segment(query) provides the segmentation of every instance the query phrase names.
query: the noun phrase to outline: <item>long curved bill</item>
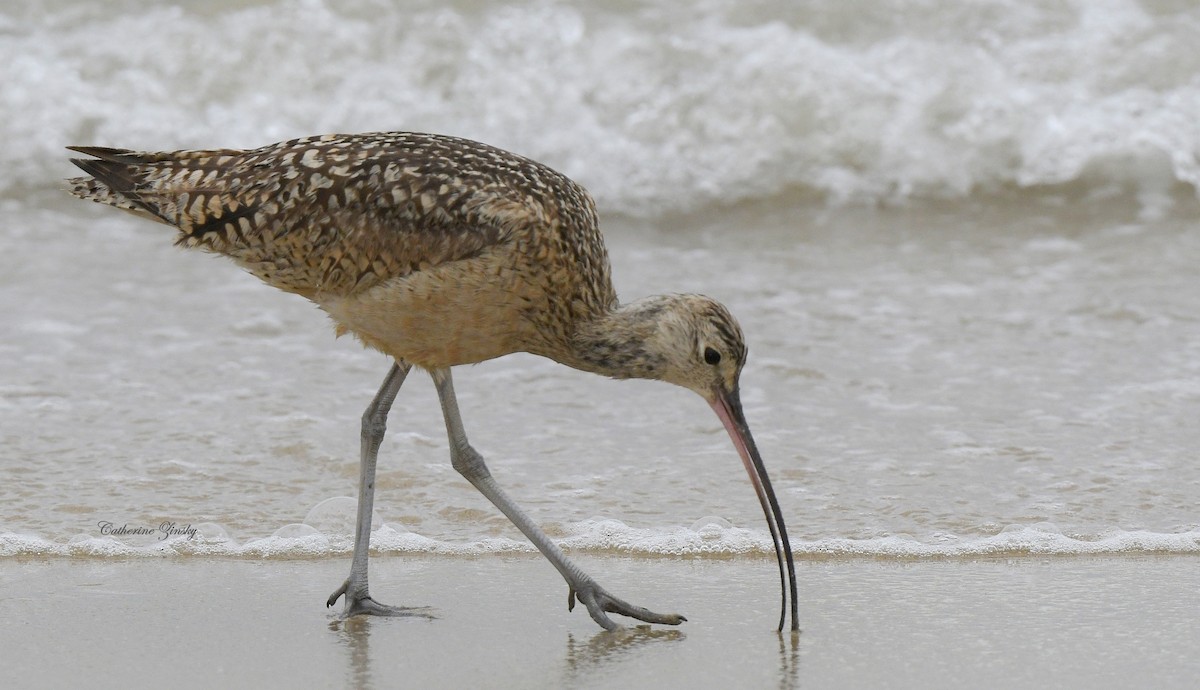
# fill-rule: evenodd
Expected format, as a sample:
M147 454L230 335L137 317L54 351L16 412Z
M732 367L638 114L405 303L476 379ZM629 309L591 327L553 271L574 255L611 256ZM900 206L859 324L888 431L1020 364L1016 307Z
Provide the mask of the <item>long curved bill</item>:
M728 432L741 458L753 484L766 518L774 544L780 574L782 603L778 630L782 632L786 621L790 594L791 630L798 631L797 598L797 589L792 552L783 518L769 478L744 416L737 387L730 392L719 390L709 402Z

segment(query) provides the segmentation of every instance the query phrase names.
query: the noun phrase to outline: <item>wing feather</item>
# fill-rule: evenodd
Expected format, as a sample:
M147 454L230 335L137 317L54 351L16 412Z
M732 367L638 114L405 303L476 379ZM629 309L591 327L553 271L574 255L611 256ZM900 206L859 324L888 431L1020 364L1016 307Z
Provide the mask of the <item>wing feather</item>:
M348 294L415 270L472 257L511 240L518 231L555 224L563 207L558 201L564 192L573 195L571 201L594 213L590 197L570 180L538 163L483 144L446 136L406 133L315 136L251 150L226 149L153 153L100 147L70 147L93 158L72 161L92 177L70 179L72 193L165 222L179 228L178 244L224 253L273 286L310 296L319 293Z

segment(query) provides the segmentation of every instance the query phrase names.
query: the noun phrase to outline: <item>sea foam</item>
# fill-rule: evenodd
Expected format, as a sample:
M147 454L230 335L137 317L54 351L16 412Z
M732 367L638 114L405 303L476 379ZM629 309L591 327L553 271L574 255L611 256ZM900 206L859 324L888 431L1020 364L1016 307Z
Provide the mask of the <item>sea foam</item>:
M436 131L476 138L543 160L587 185L605 210L650 215L796 194L841 203L960 198L999 191L1072 185L1096 194L1135 193L1147 208L1161 209L1177 193L1200 186L1200 6L1123 0L924 2L839 3L725 0L621 4L616 8L581 2L547 1L515 6L479 3L290 0L220 3L220 7L66 1L0 9L0 127L7 162L0 171L0 197L24 197L31 189L56 187L71 171L61 147L85 143L137 148L250 147L313 133L402 129Z
M1071 536L1044 526L1011 526L991 536L967 538L941 534L937 540L923 541L904 535L859 539L844 538L794 539L790 542L797 560L876 558L893 560L1005 556L1020 557L1141 554L1170 555L1200 554L1200 531L1173 533L1113 530L1089 537ZM177 537L140 544L114 537L80 535L65 542L49 540L36 535L10 533L0 534L0 557L81 558L101 559L174 556L207 556L275 560L344 557L352 553L353 543L350 534L329 535L315 532L288 537L281 533L240 542L225 535L210 534L193 538ZM743 528L706 525L699 529L684 527L657 529L631 527L619 521L597 519L576 524L558 543L569 553L607 554L643 558L661 557L725 559L739 557L768 558L774 553L769 534ZM461 543L439 540L411 532L399 526L384 524L372 533L372 553L386 555L482 556L500 554L537 553L530 543L503 537L490 537Z

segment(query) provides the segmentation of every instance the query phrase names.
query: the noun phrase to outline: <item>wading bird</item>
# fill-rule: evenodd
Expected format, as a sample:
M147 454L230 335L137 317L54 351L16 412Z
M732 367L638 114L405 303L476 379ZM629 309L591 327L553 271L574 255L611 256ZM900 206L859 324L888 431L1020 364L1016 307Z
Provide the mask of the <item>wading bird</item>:
M742 332L726 307L700 294L671 294L620 304L611 283L609 262L591 197L582 187L547 166L490 146L449 136L413 133L378 133L305 138L249 150L136 151L98 147L70 147L91 158L71 160L90 176L70 179L70 192L177 228L177 244L223 254L267 284L310 299L331 317L339 334L350 333L395 361L362 419L360 473L355 545L349 577L327 600L328 607L345 596L344 614L429 615L422 610L379 604L368 593L368 554L377 455L390 408L412 365L431 373L444 415L453 467L500 509L552 563L569 585L568 609L579 599L602 628L618 628L608 612L652 623L679 625L684 616L655 613L613 596L571 561L496 483L480 455L468 442L452 385L451 368L522 351L543 356L574 368L615 378L655 378L688 388L706 399L728 431L755 488L773 538L783 593L779 630L784 628L790 598L791 630L797 630L795 571L784 520L740 404L738 381L747 356Z

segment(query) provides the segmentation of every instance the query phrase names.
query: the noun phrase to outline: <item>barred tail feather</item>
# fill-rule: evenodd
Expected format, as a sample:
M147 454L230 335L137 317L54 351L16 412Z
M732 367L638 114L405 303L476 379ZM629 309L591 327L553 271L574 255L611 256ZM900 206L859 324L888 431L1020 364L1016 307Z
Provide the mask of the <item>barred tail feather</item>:
M68 149L96 157L91 159L71 159L72 163L91 176L67 179L69 193L79 198L116 207L142 217L169 224L174 224L159 214L154 206L145 203L135 191L136 181L134 177L136 166L149 160L146 156L129 150L101 147L68 147Z

